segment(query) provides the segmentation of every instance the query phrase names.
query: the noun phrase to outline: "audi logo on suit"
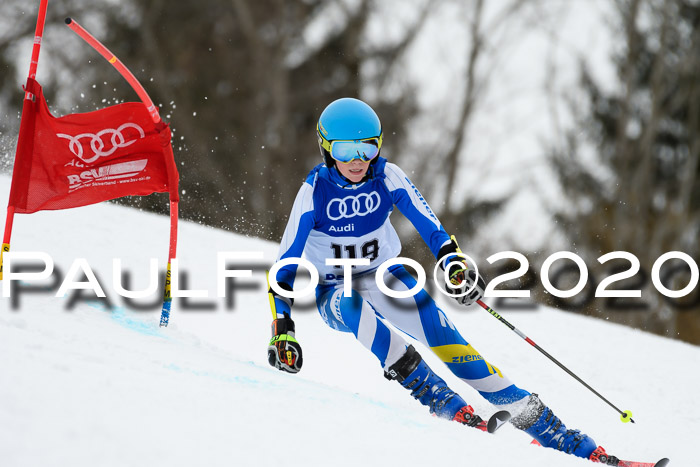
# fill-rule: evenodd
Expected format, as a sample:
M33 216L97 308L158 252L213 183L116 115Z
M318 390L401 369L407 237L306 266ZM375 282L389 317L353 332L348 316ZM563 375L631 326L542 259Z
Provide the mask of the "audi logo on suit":
M343 198L334 198L328 203L327 210L327 214L328 218L335 221L345 218L352 218L356 216L362 217L374 212L378 209L381 203L381 198L378 192L374 191L369 193L361 193L355 196L347 196Z

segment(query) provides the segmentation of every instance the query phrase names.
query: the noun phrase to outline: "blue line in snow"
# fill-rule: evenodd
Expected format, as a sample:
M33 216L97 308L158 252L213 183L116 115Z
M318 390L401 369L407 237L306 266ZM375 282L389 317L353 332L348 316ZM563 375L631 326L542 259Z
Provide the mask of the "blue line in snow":
M131 313L127 314L124 308L119 306L120 307L115 307L111 310L105 310L110 314L110 318L118 325L142 334L157 337L166 338L166 335L162 333L158 322L152 318L154 316L145 316L141 319L134 317ZM97 304L90 304L91 307L104 310L104 307Z

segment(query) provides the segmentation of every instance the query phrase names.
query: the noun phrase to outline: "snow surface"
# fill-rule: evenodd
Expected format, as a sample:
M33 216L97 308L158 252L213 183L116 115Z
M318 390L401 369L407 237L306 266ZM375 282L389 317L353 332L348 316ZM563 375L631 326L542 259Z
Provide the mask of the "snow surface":
M23 293L17 310L12 309L9 298L0 298L0 466L260 466L278 462L293 466L467 465L528 467L590 465L585 461L531 445L527 436L507 425L495 436L433 418L398 385L383 378L377 362L351 336L330 330L311 307L294 315L305 358L303 371L294 376L270 368L265 360L270 318L262 271L243 281L258 286L234 291L235 308L227 311L224 298L216 298L216 253L226 251L262 251L270 265L278 245L185 222L180 227L179 254L183 268L192 276L187 287L208 290L210 298L190 300L214 305L213 311L188 311L176 300L169 328L158 328L159 311L130 311L111 286L111 259L119 257L134 275L133 289L146 288L149 257L158 258L162 267L167 248L168 218L106 203L78 209L16 216L12 250L49 252L64 275L75 258L84 257L96 273L113 306L112 312L99 303L82 301L68 311L69 298L57 298L51 293ZM441 301L468 341L520 386L539 394L569 426L589 433L610 452L626 459L653 461L667 455L675 466L699 466L693 440L697 440L700 414L695 397L700 377L700 348L617 325L550 309L502 314L619 407L633 411L636 424L622 424L614 411L489 315L478 309L463 310ZM468 386L457 380L423 348L425 357L476 410L487 416L495 410ZM0 176L0 205L6 206L10 180Z

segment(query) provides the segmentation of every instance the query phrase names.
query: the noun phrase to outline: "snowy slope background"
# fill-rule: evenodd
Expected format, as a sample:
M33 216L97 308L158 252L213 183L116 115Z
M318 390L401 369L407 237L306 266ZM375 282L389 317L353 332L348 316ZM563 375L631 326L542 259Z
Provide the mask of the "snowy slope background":
M178 257L191 278L187 288L208 290L209 298L191 300L214 304L210 311L184 311L176 300L169 328L158 328L159 311L129 311L112 287L112 258L120 258L133 276L133 290L147 287L148 258L157 258L163 270L169 219L105 203L79 209L15 217L12 251L43 251L50 254L64 275L75 258L86 257L113 305L112 311L97 303L83 302L67 311L68 298L56 298L50 293L21 295L19 309L12 311L9 298L0 298L0 465L4 467L33 466L250 466L282 464L295 466L348 465L379 466L391 465L568 466L592 464L551 450L530 446L528 437L507 425L495 437L434 418L394 382L385 381L374 358L348 335L334 332L324 324L314 309L296 312L297 336L304 349L304 369L296 376L271 369L265 361L270 319L263 273L255 271L251 279L258 287L235 291L233 310L227 310L224 299L216 298L216 253L220 251L262 251L270 265L278 245L185 222L181 223ZM538 393L569 426L588 432L610 452L626 459L653 461L667 455L675 466L699 466L694 444L700 433L700 410L696 401L700 375L700 348L624 327L549 309L503 313L507 318L621 408L633 410L636 425L621 423L615 412L485 312L455 308L439 300L470 343L522 387ZM478 411L488 415L495 410L421 348L430 362ZM7 206L10 178L0 176L0 206Z

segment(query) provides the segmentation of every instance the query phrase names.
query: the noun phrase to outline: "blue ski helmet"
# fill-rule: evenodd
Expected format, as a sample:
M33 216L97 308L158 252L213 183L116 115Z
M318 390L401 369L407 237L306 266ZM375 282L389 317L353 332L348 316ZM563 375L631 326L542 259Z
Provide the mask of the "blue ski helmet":
M373 109L363 101L352 98L341 98L330 103L321 114L317 127L317 131L320 151L327 166L331 167L337 162L347 163L357 158L364 161L376 161L382 142L382 129L380 121Z

